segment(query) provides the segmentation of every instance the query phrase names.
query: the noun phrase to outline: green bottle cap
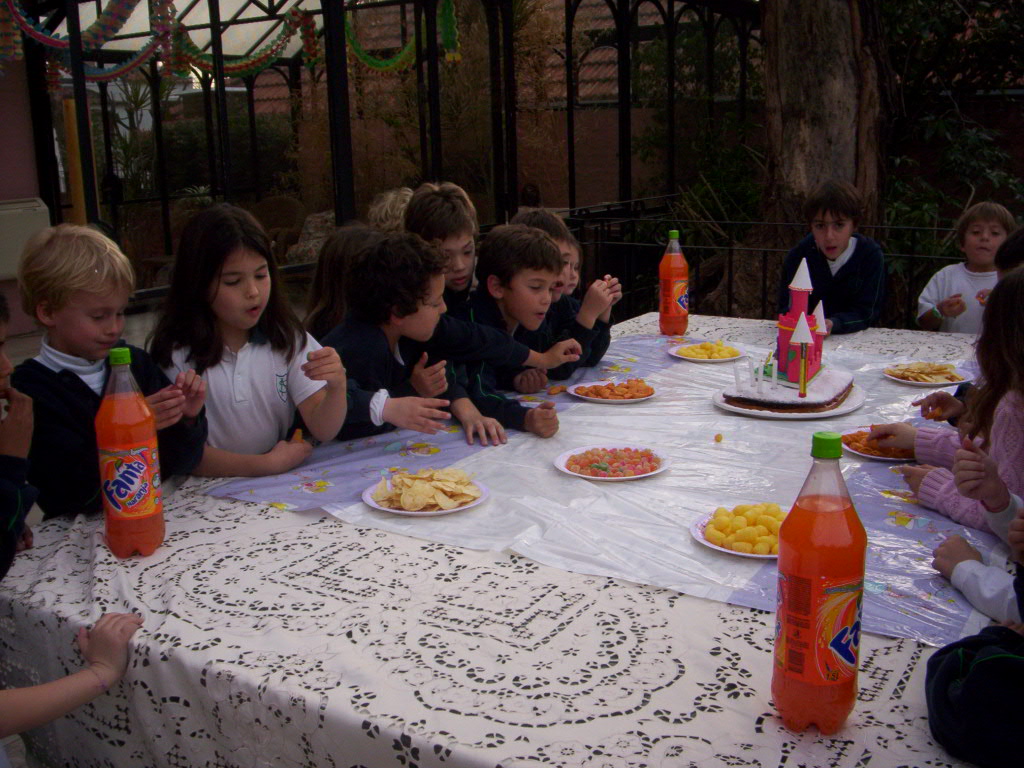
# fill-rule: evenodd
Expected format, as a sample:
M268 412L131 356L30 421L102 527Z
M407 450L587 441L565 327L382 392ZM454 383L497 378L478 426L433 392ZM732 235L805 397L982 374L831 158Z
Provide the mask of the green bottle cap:
M678 240L679 238L679 231L677 230L670 230L668 234L670 240Z
M109 350L109 361L111 365L125 365L130 364L131 358L130 348L125 347L115 347Z
M842 442L840 433L823 431L813 433L811 454L813 458L833 459L838 458L842 455Z

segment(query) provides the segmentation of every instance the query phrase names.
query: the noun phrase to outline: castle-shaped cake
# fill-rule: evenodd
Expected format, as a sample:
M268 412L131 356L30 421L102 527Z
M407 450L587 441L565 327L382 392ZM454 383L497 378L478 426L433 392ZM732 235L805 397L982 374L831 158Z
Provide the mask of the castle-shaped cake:
M778 318L777 346L774 364L779 365L778 383L798 388L800 377L800 341L807 343L807 382L812 381L822 368L822 349L827 330L822 303L818 303L812 314L808 312L809 299L813 289L806 260L802 260L789 286L790 300L789 311ZM765 374L772 376L771 368Z

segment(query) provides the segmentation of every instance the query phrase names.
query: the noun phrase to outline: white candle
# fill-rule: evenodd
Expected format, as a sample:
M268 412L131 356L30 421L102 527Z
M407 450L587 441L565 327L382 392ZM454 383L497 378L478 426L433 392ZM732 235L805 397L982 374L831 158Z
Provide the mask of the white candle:
M776 360L773 364L773 375L772 390L775 391L778 386L779 370L780 365L780 361Z
M757 394L763 394L763 389L764 377L763 368L761 364L757 362L756 368Z

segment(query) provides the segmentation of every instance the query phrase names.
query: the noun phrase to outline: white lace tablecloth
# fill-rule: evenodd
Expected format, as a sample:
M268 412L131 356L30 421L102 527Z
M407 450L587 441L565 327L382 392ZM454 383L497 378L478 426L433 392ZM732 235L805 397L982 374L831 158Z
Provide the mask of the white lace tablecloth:
M832 737L788 733L775 716L769 696L773 615L607 578L568 573L502 552L473 551L352 525L317 511L295 512L205 496L203 481L189 480L166 504L168 540L151 558L118 561L105 549L99 520L52 521L36 530L36 548L19 556L0 588L0 686L22 686L49 680L80 666L72 637L106 610L134 610L145 616L125 679L108 694L27 738L34 754L53 766L406 766L702 766L833 766L837 767L960 766L930 740L923 689L925 663L932 650L915 642L862 635L860 690L856 708L844 730ZM695 318L690 332L757 344L768 323ZM892 354L919 354L925 342L950 345L950 358L966 356L961 340L937 334L914 334L912 343L893 337Z

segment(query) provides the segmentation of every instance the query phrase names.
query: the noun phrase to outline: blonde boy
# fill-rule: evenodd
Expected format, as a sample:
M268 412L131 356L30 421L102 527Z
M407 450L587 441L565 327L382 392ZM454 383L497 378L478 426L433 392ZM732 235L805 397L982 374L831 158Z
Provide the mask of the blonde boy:
M367 223L371 227L382 232L401 232L404 228L405 209L413 195L413 190L408 187L401 187L384 191L375 196L369 207L367 214Z
M39 503L47 517L100 510L98 459L94 423L109 372L107 356L113 346L126 346L121 338L125 309L134 286L134 272L128 259L111 240L92 228L63 224L40 231L26 244L19 268L19 287L24 310L35 318L44 331L40 354L16 367L11 384L33 400L35 425L29 456L29 481L40 490ZM206 438L206 422L200 417L205 391L201 379L191 370L172 385L143 349L131 347L131 370L157 421L161 471L164 477L191 471L200 460Z
M975 334L980 332L985 301L998 279L995 256L1000 246L1017 226L1014 218L1006 208L996 203L984 202L973 206L962 214L956 225L957 242L965 257L965 262L944 267L933 276L920 295L918 323L922 329Z

